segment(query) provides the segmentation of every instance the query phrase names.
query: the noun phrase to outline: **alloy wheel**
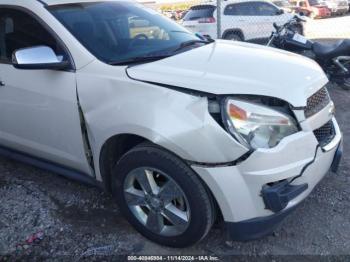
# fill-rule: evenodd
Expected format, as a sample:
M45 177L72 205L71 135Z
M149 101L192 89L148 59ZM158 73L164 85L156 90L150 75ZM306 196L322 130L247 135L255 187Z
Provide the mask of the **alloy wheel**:
M124 183L124 197L128 207L137 219L141 223L149 230L154 233L164 236L176 236L185 232L189 225L190 221L190 209L187 198L177 183L168 175L158 170L147 167L143 167L132 170L127 176Z

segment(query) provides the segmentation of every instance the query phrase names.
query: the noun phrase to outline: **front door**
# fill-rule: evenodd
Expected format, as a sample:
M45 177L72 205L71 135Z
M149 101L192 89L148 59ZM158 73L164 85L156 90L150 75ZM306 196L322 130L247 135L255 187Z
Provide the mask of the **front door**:
M14 68L11 57L15 50L37 46L50 46L55 52L58 57L68 59L68 53L61 43L43 24L27 13L18 9L2 8L0 12L0 113L0 145L26 153L30 155L87 173L91 173L84 149L77 99L75 74L73 71L37 70L22 70Z

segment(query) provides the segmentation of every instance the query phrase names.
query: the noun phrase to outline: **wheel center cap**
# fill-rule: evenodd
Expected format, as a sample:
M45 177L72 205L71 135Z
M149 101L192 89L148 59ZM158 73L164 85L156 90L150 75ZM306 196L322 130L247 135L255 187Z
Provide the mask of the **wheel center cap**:
M157 198L151 198L150 200L150 204L153 208L157 209L161 207L161 200Z

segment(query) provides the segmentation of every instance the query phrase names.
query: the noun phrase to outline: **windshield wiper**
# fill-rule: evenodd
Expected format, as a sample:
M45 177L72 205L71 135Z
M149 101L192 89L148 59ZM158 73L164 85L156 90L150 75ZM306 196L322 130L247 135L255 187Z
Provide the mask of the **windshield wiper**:
M133 57L128 59L117 61L113 61L108 63L108 64L113 65L127 65L141 63L145 63L160 60L171 56L176 54L179 51L187 47L200 43L207 44L212 43L212 41L202 40L191 40L182 43L174 49L166 52L162 51L156 52L151 52L154 53L158 53L152 55L150 54L142 56Z
M137 63L143 63L155 61L166 58L172 56L170 55L152 55L154 56L148 55L150 56L145 56L131 57L133 58L118 61L114 61L107 63L110 65L127 65Z
M195 45L199 43L207 44L212 43L211 41L203 40L189 40L191 41L187 41L180 44L177 48L172 51L175 52L176 52L181 50L187 47L189 47L193 45Z

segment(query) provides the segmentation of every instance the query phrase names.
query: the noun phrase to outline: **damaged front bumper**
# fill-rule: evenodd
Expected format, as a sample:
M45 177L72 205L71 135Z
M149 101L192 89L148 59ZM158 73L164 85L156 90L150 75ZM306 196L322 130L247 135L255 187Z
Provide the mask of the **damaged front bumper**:
M243 162L235 166L215 167L192 166L209 187L220 207L227 229L232 239L243 241L259 238L271 232L279 222L310 194L315 187L330 170L336 171L341 159L342 151L341 134L337 122L333 119L336 134L331 142L322 148L311 131L302 131L283 140L277 147L270 149L261 149L257 150Z
M233 240L242 241L247 241L260 238L271 233L282 220L295 209L298 205L306 196L295 203L286 208L279 210L274 214L269 216L250 219L238 222L226 222L226 229L229 234ZM288 205L287 203L295 198L302 193L308 189L308 183L304 183L297 185L292 185L283 181L277 191L272 201L275 202L275 206L279 206ZM342 142L336 151L331 167L331 170L338 169L338 168L342 154ZM288 187L296 188L290 191L289 192ZM288 193L282 191L285 189ZM265 204L268 202L264 199ZM271 197L269 200L271 201Z

